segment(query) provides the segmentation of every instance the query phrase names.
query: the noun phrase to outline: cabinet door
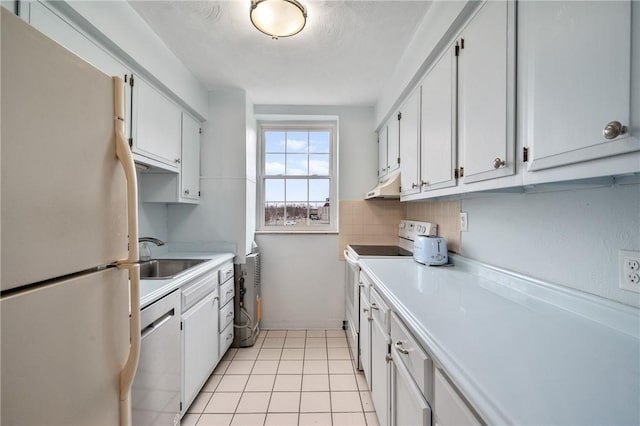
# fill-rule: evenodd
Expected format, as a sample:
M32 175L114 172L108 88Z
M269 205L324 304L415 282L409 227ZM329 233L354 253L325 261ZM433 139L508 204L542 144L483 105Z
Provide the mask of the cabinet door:
M400 354L392 347L391 378L391 420L390 424L393 426L431 426L431 408L424 398L413 381L408 371L400 359Z
M608 123L616 121L630 128L631 58L631 1L604 1L568 2L522 2L519 9L519 32L520 46L526 53L522 58L524 125L524 144L529 148L528 170L540 170L640 150L640 140L627 132L611 139L606 139L603 132Z
M455 46L451 45L437 61L428 73L422 83L421 134L421 169L422 191L430 190L454 186L456 182L454 171L457 162L456 141L456 65Z
M142 79L136 76L134 81L133 96L134 113L133 126L133 152L156 161L151 164L173 171L178 171L178 167L181 161L181 112L178 106Z
M513 19L509 19L509 14L513 15L514 4L510 1L486 1L460 35L459 41L458 74L458 135L461 154L459 165L462 170L464 184L513 174L515 170L514 121L514 34L509 25L513 26Z
M387 169L389 173L398 170L400 166L400 138L399 119L397 115L392 117L388 124L387 154Z
M389 413L389 364L387 360L389 353L388 336L386 332L382 330L381 325L374 319L371 328L371 369L372 373L371 384L371 395L380 425L384 426L388 425Z
M371 320L369 300L365 296L364 291L361 291L360 302L360 331L359 335L360 357L361 364L365 377L370 388L372 383L371 372Z
M460 425L479 426L481 423L462 399L458 395L456 391L448 382L439 370L436 369L434 382L435 394L435 409L436 425L443 426L455 426Z
M381 128L378 133L378 177L380 178L386 175L388 171L387 166L388 162L387 161L388 132L388 127L385 123Z
M183 412L187 409L211 373L218 360L219 355L218 350L219 339L218 324L218 298L215 291L182 315L183 326L183 384L182 391Z
M200 123L184 112L182 114L182 144L181 181L181 197L194 200L199 200L200 182Z
M420 162L419 151L420 137L420 106L421 90L419 86L407 99L401 108L400 133L401 140L400 147L401 169L401 195L417 194L420 190L420 178L419 174Z

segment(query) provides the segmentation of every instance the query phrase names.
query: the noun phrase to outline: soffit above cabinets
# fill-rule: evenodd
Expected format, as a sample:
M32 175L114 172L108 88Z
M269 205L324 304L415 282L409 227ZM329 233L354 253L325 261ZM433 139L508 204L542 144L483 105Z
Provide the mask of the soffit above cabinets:
M392 74L415 30L424 17L431 3L427 1L302 1L308 10L308 21L303 31L296 36L274 40L256 30L249 20L250 1L129 1L131 5L176 55L208 89L227 87L239 87L245 89L250 99L256 104L329 105L374 105L382 86Z

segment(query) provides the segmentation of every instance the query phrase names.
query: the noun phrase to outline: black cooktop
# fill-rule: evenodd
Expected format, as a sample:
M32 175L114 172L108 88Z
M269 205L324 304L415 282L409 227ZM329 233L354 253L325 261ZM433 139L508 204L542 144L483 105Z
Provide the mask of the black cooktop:
M410 256L413 254L411 252L402 248L398 246L384 245L349 245L359 256L387 256L391 257L396 256Z

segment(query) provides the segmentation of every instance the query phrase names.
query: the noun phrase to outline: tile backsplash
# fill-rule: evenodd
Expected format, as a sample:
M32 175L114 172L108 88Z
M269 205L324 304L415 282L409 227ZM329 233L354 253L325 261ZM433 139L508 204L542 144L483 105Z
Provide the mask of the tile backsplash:
M402 203L396 199L375 199L373 200L341 200L339 207L339 239L338 252L339 258L343 259L343 250L347 244L393 245L397 244L397 234L399 221L403 219L431 222L438 224L438 234L446 239L449 250L460 253L460 235L458 215L460 208L460 201L450 201L412 202Z
M454 201L406 202L406 210L404 219L436 223L438 226L438 235L446 239L448 250L457 253L461 253L461 242L459 222L460 203L459 199Z

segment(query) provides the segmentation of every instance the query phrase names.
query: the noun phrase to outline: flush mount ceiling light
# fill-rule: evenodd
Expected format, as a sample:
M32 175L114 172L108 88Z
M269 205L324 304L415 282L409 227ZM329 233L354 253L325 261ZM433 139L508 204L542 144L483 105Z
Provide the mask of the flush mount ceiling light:
M300 32L304 27L306 23L307 13L305 7L296 0L252 0L251 4L250 17L251 21L256 28L263 33L268 35L275 39L292 36Z

